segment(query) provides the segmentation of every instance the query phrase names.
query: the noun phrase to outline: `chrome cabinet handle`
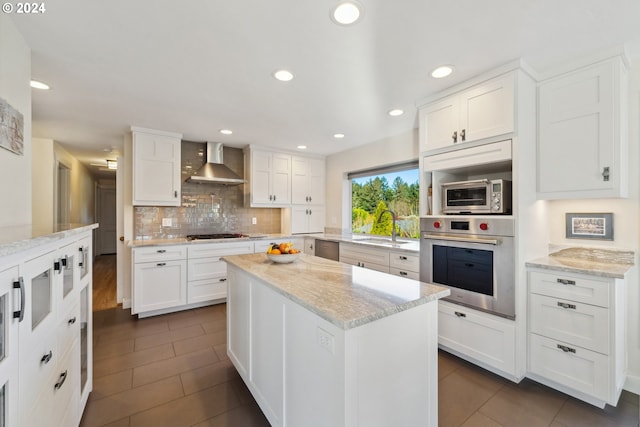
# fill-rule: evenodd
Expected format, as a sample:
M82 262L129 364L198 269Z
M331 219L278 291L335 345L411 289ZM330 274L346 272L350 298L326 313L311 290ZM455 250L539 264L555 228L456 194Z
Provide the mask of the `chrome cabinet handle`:
M400 271L399 274L402 276L407 276L408 274L408 273L404 271Z
M55 261L53 267L56 272L60 273L62 269L61 266L61 260L59 259Z
M463 142L466 140L466 129L462 129L460 135L462 143Z
M457 131L454 131L452 137L453 143L456 143L457 141Z
M219 279L219 282L224 282L228 279L226 278L223 278Z
M60 389L66 380L67 376L67 370L64 371L64 372L60 374L59 379L54 386L54 388L55 390Z
M572 304L565 303L559 302L557 302L557 306L561 307L565 309L576 309L576 305Z
M174 197L177 198L178 196L177 190L174 190Z
M42 363L40 364L48 364L51 360L53 355L51 349L48 354L43 355L40 362Z
M399 259L402 260L407 260L407 257L405 256L399 256Z
M609 181L610 179L610 167L604 167L602 173L603 181Z
M568 353L576 353L576 350L573 348L559 344L557 344L557 348L562 350L563 352Z
M466 314L461 312L456 311L454 312L457 317L462 318L466 318Z
M18 280L13 282L13 289L20 289L20 310L14 311L13 314L13 318L18 320L18 322L22 322L24 318L25 306L25 289L24 280L22 276Z
M167 266L166 265L166 263L157 263L156 265L159 267Z
M158 250L155 252L160 253L166 253L166 250L162 249L163 250Z
M574 285L576 284L574 280L562 279L558 278L557 281L557 283L559 283L563 285Z

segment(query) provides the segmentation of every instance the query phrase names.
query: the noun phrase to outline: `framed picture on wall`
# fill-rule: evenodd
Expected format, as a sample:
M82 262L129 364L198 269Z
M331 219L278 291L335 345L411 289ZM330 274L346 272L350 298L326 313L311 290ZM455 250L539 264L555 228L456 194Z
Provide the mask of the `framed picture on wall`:
M4 148L19 155L23 155L24 146L23 145L24 119L23 115L16 109L11 106L8 102L1 98L0 99L0 147Z
M566 238L576 239L613 240L613 213L566 213Z

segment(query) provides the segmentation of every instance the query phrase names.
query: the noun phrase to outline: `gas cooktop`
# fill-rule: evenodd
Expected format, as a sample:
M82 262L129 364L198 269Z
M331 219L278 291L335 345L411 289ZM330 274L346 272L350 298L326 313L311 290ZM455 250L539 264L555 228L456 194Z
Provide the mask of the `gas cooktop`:
M186 239L190 241L193 240L220 239L241 238L248 238L249 236L243 234L237 233L215 233L211 234L202 234L186 235Z

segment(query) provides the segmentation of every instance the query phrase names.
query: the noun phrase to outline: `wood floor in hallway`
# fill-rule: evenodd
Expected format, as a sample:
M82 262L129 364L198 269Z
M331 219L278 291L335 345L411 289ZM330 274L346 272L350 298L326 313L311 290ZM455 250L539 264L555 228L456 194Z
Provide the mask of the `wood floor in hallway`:
M115 253L110 255L102 255L95 257L93 267L93 312L114 308L118 306L116 293L117 289L117 281L116 274L117 272L116 257Z

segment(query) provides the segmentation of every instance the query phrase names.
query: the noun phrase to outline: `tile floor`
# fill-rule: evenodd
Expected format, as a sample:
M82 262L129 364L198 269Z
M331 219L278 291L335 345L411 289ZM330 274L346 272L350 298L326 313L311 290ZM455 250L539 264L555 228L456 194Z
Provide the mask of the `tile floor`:
M256 427L269 425L226 355L225 308L225 304L138 320L127 310L111 309L94 313L94 387L80 426L143 427L215 426ZM571 426L638 426L638 396L625 392L616 408L598 409L526 379L517 385L441 351L439 361L439 426L489 427L510 426L550 426L554 427Z

